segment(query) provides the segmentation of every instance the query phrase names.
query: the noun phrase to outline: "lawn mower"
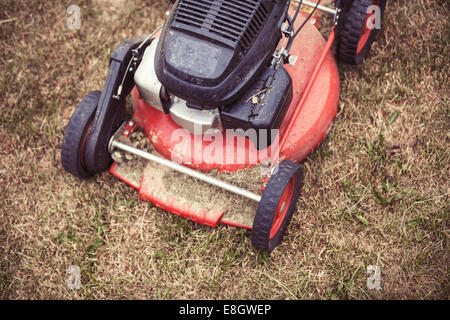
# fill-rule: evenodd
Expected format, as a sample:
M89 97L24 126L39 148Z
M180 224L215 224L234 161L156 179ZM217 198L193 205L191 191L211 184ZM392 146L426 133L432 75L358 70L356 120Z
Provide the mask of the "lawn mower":
M77 106L66 129L62 145L62 165L67 172L84 179L106 170L139 191L140 197L167 211L214 228L220 223L251 229L251 242L257 248L269 253L279 244L296 209L304 178L302 162L324 139L332 127L338 108L340 85L336 60L349 64L361 64L374 41L387 2L382 0L336 0L332 9L319 2L279 0L176 0L173 4L165 24L150 34L121 42L111 55L108 75L103 91L90 92ZM332 15L332 27L327 41L317 27L319 10ZM130 93L133 107L132 115L127 115L126 100ZM331 48L334 43L336 51L333 55Z

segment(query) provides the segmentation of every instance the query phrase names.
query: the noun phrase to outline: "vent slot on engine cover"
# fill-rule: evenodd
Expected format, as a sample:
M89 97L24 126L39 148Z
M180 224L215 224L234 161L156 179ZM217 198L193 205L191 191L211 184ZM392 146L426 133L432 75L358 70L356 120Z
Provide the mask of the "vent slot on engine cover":
M257 0L180 0L172 20L172 27L188 31L205 36L220 43L226 44L234 48L238 47L245 53L249 49L261 30L274 5L271 1Z

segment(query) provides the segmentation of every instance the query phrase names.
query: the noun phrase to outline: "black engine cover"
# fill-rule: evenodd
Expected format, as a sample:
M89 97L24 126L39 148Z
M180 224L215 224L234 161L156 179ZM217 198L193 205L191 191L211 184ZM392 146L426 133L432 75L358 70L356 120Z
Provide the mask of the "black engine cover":
M159 80L169 92L187 101L192 105L196 105L206 109L227 105L234 101L247 90L254 80L267 66L281 38L281 25L286 17L290 0L178 0L168 19L161 35L157 50L155 65L156 73Z
M222 124L225 129L241 129L245 131L249 129L255 129L257 136L248 135L248 138L254 142L257 149L264 149L271 145L275 137L271 129L280 129L281 124L286 115L293 97L293 92L292 79L283 66L276 69L270 68L266 69L264 73L260 75L249 90L234 103L221 109L221 114Z

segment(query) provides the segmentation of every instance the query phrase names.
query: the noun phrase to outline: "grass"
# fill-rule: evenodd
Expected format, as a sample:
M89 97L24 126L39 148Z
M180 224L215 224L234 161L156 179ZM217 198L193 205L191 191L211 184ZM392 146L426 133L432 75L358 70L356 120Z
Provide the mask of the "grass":
M77 103L87 92L102 88L111 51L123 39L148 32L163 21L168 1L110 1L75 1L82 9L82 30L76 31L66 29L68 1L4 0L0 14L0 65L0 194L0 298L6 299L352 299L449 299L449 139L449 43L448 2L435 0L388 1L384 30L366 62L358 67L341 66L341 104L334 128L320 147L307 159L305 185L298 209L282 245L269 256L252 249L247 230L221 226L215 229L202 226L164 212L140 200L136 192L106 173L86 181L75 179L64 172L60 164L60 147L66 124ZM70 290L66 287L67 267L77 264L81 270L81 290ZM381 270L381 290L369 290L366 285L369 265L378 265Z

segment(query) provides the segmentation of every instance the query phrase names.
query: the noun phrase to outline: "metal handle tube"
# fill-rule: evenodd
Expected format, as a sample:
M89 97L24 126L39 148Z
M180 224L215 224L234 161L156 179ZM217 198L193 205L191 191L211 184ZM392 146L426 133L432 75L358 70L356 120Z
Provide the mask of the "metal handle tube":
M336 14L336 9L330 8L322 5L318 5L320 6L317 6L317 9L330 14ZM316 3L309 1L304 0L302 4L306 6L312 7L312 8L316 7ZM296 3L300 2L300 0L295 0Z
M194 170L179 164L157 156L133 147L115 140L113 136L110 145L111 149L116 148L130 153L148 160L152 161L170 168L181 173L185 174L218 187L260 203L261 196L244 189L238 187L198 172Z

